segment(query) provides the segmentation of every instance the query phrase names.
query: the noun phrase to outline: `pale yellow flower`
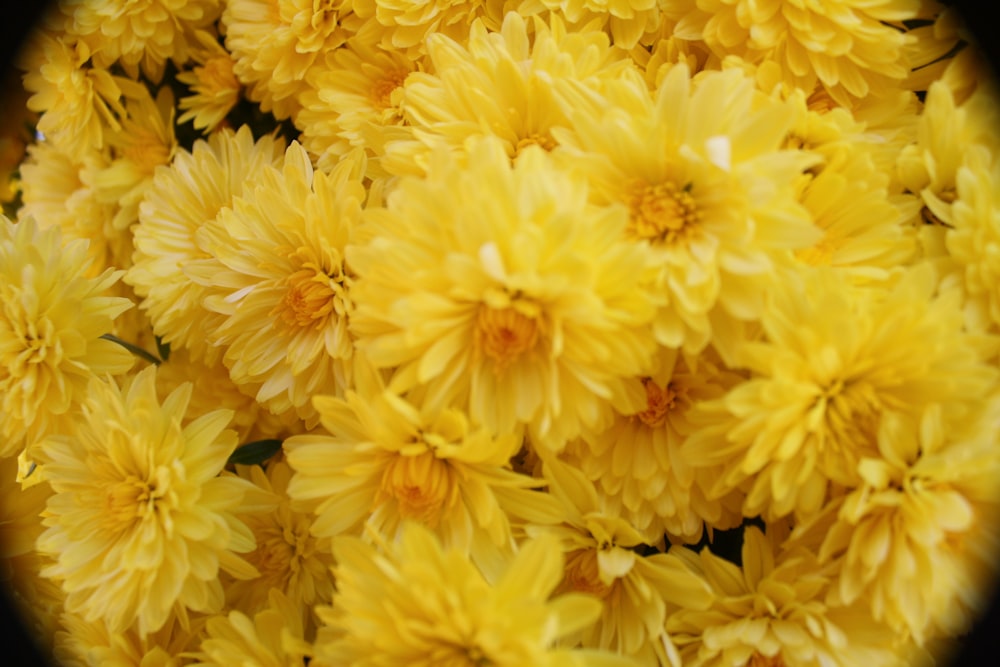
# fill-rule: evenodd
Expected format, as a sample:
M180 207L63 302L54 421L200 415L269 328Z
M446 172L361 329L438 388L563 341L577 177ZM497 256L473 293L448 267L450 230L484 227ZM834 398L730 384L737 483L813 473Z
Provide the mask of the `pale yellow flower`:
M507 433L526 423L536 445L557 450L584 428L597 428L611 417L611 402L623 399L626 378L641 374L650 362L654 344L649 324L654 310L651 298L638 284L643 259L638 249L624 242L625 210L613 208L599 209L588 204L586 184L561 172L542 148L529 147L512 166L503 142L495 138L470 143L467 168L449 150L436 153L427 178L403 178L390 193L386 207L365 210L366 242L350 247L347 258L358 276L353 286L356 308L350 324L358 346L380 368L399 367L390 388L399 392L420 388L422 406L435 411L450 405L466 411L471 420L497 433Z
M254 187L195 233L196 243L211 257L190 263L188 274L205 291L204 307L216 314L217 325L208 334L213 343L225 347L224 361L234 382L276 415L295 414L311 427L318 420L310 399L315 394L340 394L351 385L354 344L347 325L353 306L350 292L353 278L344 256L360 218L365 192L362 182L365 166L364 156L356 153L343 159L329 175L314 170L305 149L294 141L285 152L282 169L266 167L255 175Z
M264 167L281 161L285 142L271 135L255 140L249 127L244 125L237 131L223 130L204 140L196 141L191 152L179 150L170 166L158 169L140 205L139 220L133 231L135 250L132 264L124 280L143 298L138 306L148 314L156 334L174 347L187 346L193 358L211 363L221 359L223 350L208 340L224 318L204 308L202 302L209 290L194 283L185 272L192 263L209 257L208 252L197 243L195 237L198 230L219 215L222 209L232 206L234 199L249 190Z
M319 606L318 613L325 624L317 638L312 666L330 667L348 664L360 667L407 665L414 667L494 665L498 667L628 665L624 660L615 661L613 656L557 647L559 640L591 621L598 612L599 604L588 596L570 593L550 599L562 572L562 558L556 540L547 536L525 543L498 580L487 580L461 550L444 548L426 528L410 522L397 540L381 552L357 538L341 537L334 544L336 591L332 607Z
M565 17L576 31L589 31L603 29L609 33L614 44L625 49L631 49L640 43L647 44L660 27L663 17L661 9L665 3L657 0L522 0L517 7L519 14L528 15L546 9Z
M39 445L41 461L54 494L48 501L44 523L47 530L38 538L37 549L57 561L43 570L43 575L59 582L67 593L65 610L93 623L105 623L112 634L134 627L141 638L160 629L176 617L186 626L188 610L210 613L221 609L224 594L218 577L220 569L236 576L253 577L257 571L234 553L253 550L254 536L235 516L242 502L253 502L255 486L232 475L218 476L236 445L236 434L227 428L232 412L221 409L181 426L191 391L190 386L180 387L160 403L155 391L155 366L149 366L122 389L107 381L92 379L76 428L70 434L50 436Z
M503 3L492 0L356 0L357 11L367 16L374 9L374 20L384 27L381 43L386 50L406 53L410 58L416 58L423 50L426 40L433 35L443 35L462 42L467 38L470 26L477 19L485 20L491 29L497 29L500 23Z
M114 318L133 305L127 299L108 295L108 290L122 275L110 268L93 278L87 277L88 263L86 242L72 241L64 246L58 229L41 230L30 218L14 224L0 215L0 400L0 456L15 455L49 433L74 429L71 415L85 397L91 379L102 375L124 373L133 365L133 358L127 351L101 336L110 332Z

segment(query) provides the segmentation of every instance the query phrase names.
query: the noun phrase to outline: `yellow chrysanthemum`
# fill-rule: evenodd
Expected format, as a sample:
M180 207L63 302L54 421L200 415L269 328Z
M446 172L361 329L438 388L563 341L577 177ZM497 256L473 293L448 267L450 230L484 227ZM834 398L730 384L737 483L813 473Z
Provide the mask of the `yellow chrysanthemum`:
M837 666L841 667L895 665L895 636L874 621L865 607L834 608L826 604L824 597L831 583L816 558L807 552L780 552L771 539L754 526L748 526L743 534L742 568L704 549L697 555L685 547L674 548L670 552L686 561L693 572L712 588L712 604L706 609L686 607L677 610L667 619L666 628L678 646L685 667L732 667Z
M555 520L546 525L530 525L526 529L529 535L553 535L559 538L566 560L559 591L576 591L596 596L602 603L600 615L588 623L582 623L572 640L581 642L584 647L607 650L629 657L644 665L669 665L679 667L680 663L670 638L663 630L668 610L679 604L701 610L709 604L708 587L691 576L681 561L671 555L655 552L640 533L607 502L581 471L559 460L546 460L543 465L543 475L561 511L554 514Z
M91 667L95 665L107 665L117 667L179 667L190 663L184 659L186 654L198 646L199 634L204 622L202 618L194 618L187 629L174 619L156 632L143 637L133 628L123 631L112 631L102 620L88 621L76 614L64 613L61 618L61 628L55 635L53 651L59 667Z
M14 224L0 215L0 400L0 456L11 456L48 434L64 428L72 430L72 423L63 423L85 397L90 379L99 375L124 373L133 365L133 358L125 349L100 337L110 332L114 317L133 305L126 299L106 295L122 273L109 268L94 279L87 277L88 262L86 242L74 241L63 246L58 229L41 230L30 218Z
M726 471L717 478L716 494L746 483L749 488L743 511L748 516L780 517L794 512L800 519L816 513L828 503L831 484L853 487L861 483L858 465L863 458L874 455L882 417L888 413L916 415L936 404L951 412L991 389L998 373L986 360L993 356L996 342L965 332L957 292L936 294L936 275L926 265L907 273L891 290L853 288L827 269L803 275L772 292L771 305L761 318L766 340L746 344L739 357L752 376L719 399L701 403L696 409L699 428L685 443L681 452L695 465L724 465Z
M122 92L120 86L131 83L126 79L112 75L107 69L89 65L92 52L85 44L40 31L26 47L20 65L26 72L23 79L25 89L32 94L27 103L29 109L40 114L36 130L75 159L81 159L90 150L105 148L105 131L120 128L118 119L126 114L121 102Z
M169 165L177 148L174 132L174 97L169 87L162 87L154 100L145 86L129 86L124 92L123 100L126 112L119 129L109 131L106 135L110 156L107 166L93 173L89 183L94 189L99 201L116 205L118 209L113 218L111 227L115 230L125 230L137 221L140 201L151 184L156 167Z
M960 268L961 280L966 296L967 319L978 329L1000 328L1000 248L1000 164L999 155L990 153L984 146L971 146L956 174L956 200L951 207L951 228L945 232L945 241L950 257Z
M695 543L701 539L705 524L720 530L738 526L742 520L739 496L728 502L708 498L706 490L712 487L712 470L693 468L680 453L680 446L695 427L687 420L687 413L696 402L717 397L740 378L722 370L706 357L688 361L674 350L665 350L660 356L658 366L647 376L631 380L644 398L642 405L626 413L617 413L611 427L598 433L585 433L581 440L568 446L568 460L581 469L600 490L610 511L623 517L641 532L646 542L652 544L660 542L666 534L671 538Z
M775 61L787 84L811 93L820 84L840 105L849 106L857 99L898 89L912 67L922 63L910 63L908 48L917 38L907 34L903 21L926 17L922 0L821 0L817 2L798 0L698 0L676 28L676 33L690 39L703 39L717 56L738 55L751 62Z
M527 423L536 445L557 449L585 428L597 428L610 418L612 401L622 398L626 379L641 374L650 362L654 344L649 325L654 309L650 297L638 284L643 259L637 248L624 242L625 210L589 206L585 183L559 171L546 152L535 146L523 152L513 167L502 142L496 138L470 143L467 168L449 150L437 153L426 178L403 178L389 196L386 207L365 210L367 242L350 248L348 258L358 277L354 285L356 309L350 325L359 345L381 369L399 366L391 388L401 393L420 386L422 406L434 411L450 405L467 410L471 420L497 433L508 433Z
M223 322L223 317L204 308L202 302L209 290L192 282L185 272L191 264L210 256L194 239L198 230L217 217L222 209L232 206L235 198L250 190L265 166L280 162L284 151L284 141L268 135L255 142L249 126L243 126L236 132L225 129L204 140L196 141L191 152L179 151L170 166L158 169L140 205L139 222L133 230L135 248L133 263L124 279L142 298L139 307L148 313L156 335L175 347L186 346L194 359L213 363L221 358L223 350L209 342L209 335Z
M560 639L591 621L598 612L599 604L587 595L569 594L550 599L562 570L562 558L555 539L546 536L524 544L501 577L491 583L460 550L444 548L426 528L412 523L406 525L398 541L381 553L358 538L342 537L335 541L334 551L337 588L332 607L322 606L316 610L326 625L320 629L311 666L330 667L349 664L358 667L405 665L417 667L494 665L498 667L555 666L579 667L630 664L611 655L556 648Z
M299 435L285 440L284 447L295 474L289 485L289 495L300 504L313 508L317 517L312 530L317 536L332 537L345 532L357 532L365 524L384 534L395 535L405 520L418 521L436 533L446 547L468 553L475 564L489 574L497 569L513 551L512 523L528 518L537 520L554 512L549 498L540 492L529 490L541 483L511 470L510 461L522 445L519 434L494 435L456 409L431 410L386 391L376 375L359 374L357 390L343 399L319 396L314 400L328 434Z
M491 29L498 28L504 3L493 0L355 0L356 12L367 17L374 11L374 19L383 28L382 47L388 51L404 52L415 60L422 51L429 37L440 34L462 42L468 37L469 28L476 19L485 20Z
M882 421L876 453L858 463L861 484L839 502L832 502L814 521L801 525L798 539L811 546L818 546L820 558L833 564L836 575L833 599L840 605L861 600L876 618L886 622L903 636L911 635L921 644L934 635L963 636L989 603L989 593L998 575L995 555L1000 543L1000 498L996 483L1000 470L1000 454L996 432L1000 407L994 392L991 402L980 401L981 396L969 396L967 413L951 417L933 406L918 416L889 415Z
M190 88L193 94L180 98L177 108L184 112L176 119L179 125L193 120L193 126L207 134L223 123L227 115L239 101L242 87L235 74L233 58L213 34L205 31L197 31L194 36L200 46L192 49L191 57L195 64L192 69L183 71L177 74L176 79Z
M536 145L550 151L557 144L552 135L552 128L565 124L565 112L556 102L553 91L553 80L565 80L568 85L587 85L595 81L614 78L631 65L624 52L612 50L605 35L599 32L569 32L559 17L553 17L549 26L540 20L528 21L512 11L506 15L499 32L488 32L482 20L473 23L466 46L439 33L428 38L427 48L431 71L410 74L403 83L402 102L405 120L412 128L414 139L391 142L386 147L385 167L392 173L420 173L427 161L426 152L440 143L461 153L469 137L494 136L501 138L507 155L514 159L526 146Z
M269 593L267 606L251 618L239 611L231 611L228 615L209 618L206 623L204 638L201 642L199 651L190 655L192 662L184 662L194 667L227 667L234 664L251 665L266 665L270 667L300 667L304 664L303 657L312 651L303 638L303 628L300 616L300 609L279 590L274 589Z
M43 229L58 227L64 243L79 239L87 241L88 268L85 275L97 276L110 267L126 267L133 249L129 235L123 230L113 228L112 223L116 208L115 204L102 202L94 188L87 183L92 182L91 175L107 167L107 157L101 151L89 150L79 160L47 141L40 141L28 146L26 159L20 164L22 206L18 213L20 218L31 218Z
M255 579L226 581L226 592L228 605L250 615L267 606L271 591L279 591L284 599L283 608L293 610L298 621L298 635L311 639L315 631L312 609L315 604L329 604L334 583L330 573L332 562L329 540L312 534L313 513L296 511L288 494L288 486L294 472L284 460L271 461L265 470L260 466L237 466L238 474L266 492L274 505L266 508L243 507L240 516L254 534L257 547L243 557L261 573Z
M247 97L280 120L294 117L300 107L297 96L305 88L308 72L322 55L341 46L351 33L341 24L351 15L352 3L346 0L229 0L221 17L226 47L235 61L234 71L238 79L247 86Z
M410 131L404 118L402 103L404 82L408 75L422 66L400 53L381 49L370 43L371 37L360 34L328 56L323 67L316 67L308 82L310 86L299 95L302 108L294 120L301 132L300 140L313 157L319 170L330 171L339 159L348 153L352 147L364 147L369 157L369 175L376 166L387 142L410 138Z
M315 394L340 394L351 384L353 343L347 327L352 305L350 293L353 276L343 257L358 222L366 192L361 182L366 164L360 153L345 157L330 174L314 171L304 147L293 141L285 153L282 169L266 167L255 175L254 187L198 230L195 241L211 257L191 263L188 274L205 292L204 306L216 315L217 325L208 334L213 343L226 347L224 361L234 382L277 415L293 412L312 426L318 421L310 399Z
M186 626L188 610L211 613L221 608L224 594L218 576L220 567L234 576L253 577L257 572L234 553L253 550L254 536L234 515L246 497L253 501L255 487L244 479L219 474L236 445L236 434L226 428L233 415L222 408L181 427L191 390L189 386L181 387L160 403L155 390L155 366L149 366L122 389L107 381L92 380L73 433L51 436L38 445L47 480L54 492L46 508L46 531L38 538L37 549L57 560L42 573L60 583L67 594L65 609L89 622L103 622L113 634L132 627L143 637L162 628L175 614Z
M544 9L550 10L554 14L563 16L580 31L603 29L609 33L615 45L625 49L631 49L641 42L647 43L660 27L662 19L661 9L665 3L657 0L522 0L516 10L525 15L532 14Z
M187 60L194 30L212 25L220 15L223 3L218 0L61 0L59 8L65 16L65 29L68 35L79 38L91 48L96 67L108 69L117 62L133 78L138 78L139 71L156 83L161 79L166 61L172 60L179 65Z
M643 281L660 299L655 329L659 343L695 354L711 343L723 349L732 345L723 341L737 330L733 319L752 319L760 315L762 295L787 251L813 244L821 235L796 199L791 184L819 158L804 152L782 149L794 117L792 105L761 96L751 79L738 70L705 72L692 82L684 64L672 66L653 95L638 73L604 84L600 90L587 91L573 85L560 86L558 94L571 120L571 130L557 129L554 134L559 146L553 153L561 165L580 172L593 186L593 199L602 205L626 207L629 219L622 235L644 256Z

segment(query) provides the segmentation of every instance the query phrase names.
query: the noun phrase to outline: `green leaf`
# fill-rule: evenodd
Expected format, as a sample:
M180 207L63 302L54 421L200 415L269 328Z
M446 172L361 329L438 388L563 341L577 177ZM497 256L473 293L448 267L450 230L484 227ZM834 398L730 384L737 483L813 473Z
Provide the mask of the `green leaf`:
M276 439L265 439L247 443L240 446L231 454L228 460L228 464L255 465L259 465L276 454L280 449L282 445L282 440Z
M121 339L111 334L105 334L100 337L115 343L123 347L134 355L156 365L161 364L161 359L142 348L136 345Z
M157 348L157 352L163 361L168 361L170 354L170 344L163 342L162 338L158 336L155 336L155 340Z

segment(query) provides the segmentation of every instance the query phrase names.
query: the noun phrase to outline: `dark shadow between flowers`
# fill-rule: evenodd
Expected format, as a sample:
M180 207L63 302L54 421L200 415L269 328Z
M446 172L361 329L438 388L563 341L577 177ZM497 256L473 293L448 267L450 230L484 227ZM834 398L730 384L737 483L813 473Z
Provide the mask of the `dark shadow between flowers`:
M994 583L989 606L978 620L970 634L961 640L950 663L956 667L983 665L996 665L1000 649L1000 580ZM0 621L5 642L2 657L4 665L43 667L50 664L44 656L44 652L34 641L8 592L0 588ZM0 63L6 72L17 55L29 31L45 10L53 4L53 0L40 0L34 3L20 4L14 11L10 11L0 24ZM1000 70L1000 42L994 34L994 22L983 17L982 4L970 0L945 0L942 4L958 7L979 47L992 65L995 73ZM718 536L719 541L713 548L738 557L741 539L735 530ZM1000 552L994 556L1000 560Z

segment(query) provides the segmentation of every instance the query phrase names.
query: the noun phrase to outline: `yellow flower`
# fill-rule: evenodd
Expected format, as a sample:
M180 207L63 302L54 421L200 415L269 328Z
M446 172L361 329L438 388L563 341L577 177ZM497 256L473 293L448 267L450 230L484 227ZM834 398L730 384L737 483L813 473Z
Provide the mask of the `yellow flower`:
M916 416L895 414L886 417L878 434L878 450L858 463L861 484L838 502L831 503L814 521L804 523L792 537L811 547L818 546L819 557L835 566L834 599L840 605L861 600L874 615L902 635L910 635L920 644L935 636L963 636L989 603L989 592L999 572L994 558L999 541L1000 496L996 483L1000 470L1000 450L995 432L1000 406L994 389L988 401L970 394L965 412L949 415L934 405Z
M188 60L193 30L212 25L220 15L221 3L216 0L64 0L58 5L65 17L65 29L68 35L78 37L91 48L97 68L108 69L117 62L133 79L138 78L140 69L145 76L155 82L160 82L166 62L170 59L179 64Z
M519 12L525 15L536 12L540 6L563 16L579 30L604 29L610 34L615 45L625 49L632 49L641 41L645 44L661 25L661 8L665 3L654 0L574 0L522 0L518 8Z
M208 334L213 343L226 347L224 359L233 381L277 416L293 412L311 427L318 421L310 399L315 394L340 394L351 384L353 343L347 326L352 307L350 292L353 276L343 257L358 222L366 192L361 181L366 163L358 153L344 158L330 174L314 171L306 151L295 141L286 151L282 168L264 168L255 175L254 187L196 232L196 242L211 258L192 264L187 274L205 291L204 307L222 317Z
M260 104L261 110L273 113L278 120L294 117L300 106L296 96L304 89L308 72L321 58L323 54L342 46L349 34L342 23L350 14L352 3L345 0L229 0L222 15L226 47L235 61L234 71L238 79L246 86L249 99Z
M283 141L272 136L265 136L255 142L249 127L243 126L236 132L224 129L205 140L196 141L191 152L179 151L170 166L158 170L140 205L139 220L133 231L135 248L133 263L124 279L142 298L139 307L148 313L155 333L172 346L187 347L194 359L213 363L221 358L223 350L209 342L209 336L225 318L204 308L201 303L209 290L192 282L185 272L194 262L209 258L209 254L197 243L195 237L198 229L218 216L222 209L232 206L234 199L248 190L266 165L280 162L284 149Z
M61 628L55 635L53 651L59 667L90 667L94 665L112 665L116 667L179 667L190 663L182 658L198 645L199 633L205 621L201 618L193 619L188 628L173 620L156 632L143 637L133 628L120 632L113 631L102 620L88 621L76 614L64 613L61 617Z
M140 202L152 182L155 168L170 164L177 147L174 132L174 97L169 87L162 87L154 100L145 85L126 87L124 94L124 104L127 115L121 119L121 127L106 134L110 155L109 165L93 173L89 183L94 189L99 201L119 206L111 222L114 230L124 230L137 221Z
M359 277L354 284L356 308L351 323L358 345L379 368L399 367L390 388L401 393L420 386L422 406L435 411L450 405L467 411L470 419L496 433L508 433L527 423L536 445L558 450L584 427L596 428L610 418L611 402L624 391L625 379L643 373L654 347L649 324L653 309L651 297L637 284L643 261L638 249L623 242L624 210L590 207L585 184L559 171L546 153L537 147L524 151L512 167L503 143L494 138L470 143L467 168L449 151L436 152L427 178L403 178L388 196L387 207L365 210L365 243L350 247L347 258Z
M403 82L402 101L405 121L413 128L414 139L394 141L386 146L385 168L392 173L420 173L426 161L426 152L440 143L462 153L469 137L496 136L501 139L507 155L514 159L525 147L535 145L549 151L557 144L551 132L554 127L565 124L565 114L553 96L553 80L566 80L568 85L589 85L596 80L614 78L631 65L624 52L611 50L606 35L598 31L569 32L559 17L553 17L549 26L539 19L528 21L512 11L506 15L499 32L489 32L481 20L473 23L466 46L437 32L427 40L429 71L413 73Z
M782 149L795 116L791 104L760 96L752 80L737 69L704 72L692 82L685 64L671 66L653 95L639 74L629 74L589 92L572 85L559 85L557 93L571 121L569 129L557 129L554 134L559 146L552 154L560 164L583 175L591 183L594 202L628 209L628 222L622 235L644 256L642 282L658 296L659 306L654 326L659 343L696 355L711 343L727 354L739 320L754 320L762 309L761 298L787 251L813 244L821 235L796 199L792 184L818 157L805 152Z
M201 48L192 49L191 56L196 65L192 69L183 71L176 75L177 81L187 85L193 93L180 99L178 109L183 111L176 121L179 125L193 120L193 126L207 134L223 123L226 117L239 100L242 87L235 74L233 58L212 33L200 30L194 34Z
M827 269L789 279L783 288L772 293L771 306L761 319L766 340L746 344L740 354L741 362L752 375L719 399L698 404L696 422L702 426L685 443L681 452L695 465L724 465L726 471L717 478L716 494L746 483L749 491L743 508L746 516L762 515L768 520L793 513L801 520L820 511L830 499L831 484L854 487L860 484L858 463L874 454L883 416L889 413L917 415L936 404L951 412L991 390L998 373L986 360L992 357L997 342L965 332L958 296L954 291L935 294L937 278L928 265L909 270L891 290L853 288Z
M205 626L205 635L201 642L199 652L189 655L194 661L184 663L197 667L225 667L235 664L299 667L303 664L303 656L310 652L310 647L303 639L303 630L299 608L276 588L269 593L267 606L251 618L239 611L232 611L226 616L219 615L208 619Z
M422 50L428 37L439 34L462 42L467 38L470 25L477 19L485 20L492 29L496 29L500 22L500 14L503 4L490 0L356 0L357 9L367 15L373 7L376 21L385 28L381 46L388 51L404 52L415 58Z
M376 166L387 142L407 139L411 136L402 112L403 84L408 75L422 67L401 53L394 51L385 51L369 41L372 37L358 34L343 47L331 53L323 67L316 67L308 81L309 87L300 94L301 109L294 122L301 130L300 141L314 159L319 170L328 171L353 147L365 147L369 160L369 175Z
M85 397L89 380L100 375L125 373L132 366L133 358L127 351L101 336L110 332L113 318L133 305L127 299L106 295L109 289L122 274L109 268L95 278L87 278L88 261L85 241L72 241L63 247L58 229L41 230L30 218L15 224L0 215L0 400L0 456L11 456L48 434L60 430L74 430L70 415Z
M967 301L966 311L968 320L976 328L997 330L1000 326L1000 291L996 288L1000 281L1000 164L999 155L991 153L983 146L970 146L956 175L956 199L951 207L951 228L945 232L945 241L950 257L958 266Z
M25 89L32 94L27 103L28 109L41 113L36 130L75 159L81 159L87 151L105 148L105 131L120 128L118 118L126 114L121 102L121 85L131 83L126 79L112 75L107 69L88 65L93 52L84 43L38 31L23 53L21 67L26 70L23 80Z
M908 48L916 39L903 28L903 21L925 17L921 0L847 0L811 2L776 0L696 0L697 9L692 8L676 30L679 35L702 38L719 58L732 54L752 62L775 61L787 83L809 93L820 84L837 103L849 107L856 100L898 89L913 65L909 60Z
M873 621L867 607L834 608L823 601L831 583L816 558L807 552L783 552L755 526L748 526L744 531L741 567L727 561L705 548L698 555L683 546L670 551L685 561L694 573L712 588L712 603L707 609L681 608L670 615L665 626L678 645L685 667L782 667L786 665L872 666L897 664L894 657L895 637L883 626Z
M325 624L317 638L312 666L329 667L349 664L358 667L398 665L472 667L485 664L507 667L568 665L581 667L630 663L614 660L613 656L556 648L559 640L592 620L600 607L596 601L579 593L550 598L561 574L562 558L555 540L547 536L524 544L502 575L494 583L484 577L460 550L444 548L427 529L412 523L405 525L399 539L382 552L354 537L340 537L334 544L336 591L332 607L322 606L316 610Z
M116 204L102 202L94 188L87 183L92 182L91 175L107 167L107 157L95 149L87 150L79 160L46 140L29 145L25 159L20 166L23 207L19 211L19 218L33 218L42 229L58 227L64 243L78 239L87 241L88 268L86 274L91 277L99 275L111 266L123 268L128 265L133 250L130 238L126 231L112 227Z
M241 507L239 517L253 532L257 547L243 557L261 573L259 577L247 580L229 580L225 582L228 606L250 614L266 607L273 592L281 592L283 609L294 610L299 636L311 638L315 631L312 609L315 604L329 604L334 583L330 573L332 562L329 539L315 536L310 532L315 519L311 512L302 512L293 507L287 488L294 472L284 460L268 462L266 471L260 466L237 466L238 475L252 482L266 493L271 502L267 507Z
M660 353L657 368L647 376L630 380L643 399L640 405L626 411L616 411L614 422L606 430L595 433L585 432L582 438L567 448L567 459L582 470L600 490L611 513L617 514L630 522L650 544L658 543L667 534L670 539L696 543L701 539L705 524L720 530L740 525L742 518L739 495L728 499L709 499L707 491L712 487L713 470L692 467L681 454L681 445L695 428L686 416L696 402L718 397L739 380L738 376L724 371L707 357L687 361L673 349Z
M600 615L591 622L580 624L579 633L572 637L585 647L609 650L634 659L640 664L681 665L673 644L664 629L667 613L678 605L694 609L704 609L710 601L708 586L691 575L683 563L672 554L642 552L650 547L642 535L606 501L581 471L561 461L548 459L543 463L543 475L562 510L552 524L527 526L528 535L554 535L560 539L562 551L566 553L566 561L559 590L582 592L596 596L602 603Z
M444 546L468 553L475 564L489 574L510 555L513 544L512 523L528 517L536 520L553 512L551 501L544 493L529 490L540 485L538 481L510 470L510 460L522 446L520 434L493 435L457 409L429 409L386 391L376 376L366 373L359 376L357 389L342 399L317 396L314 400L328 434L291 436L283 445L294 474L287 492L297 503L314 508L316 519L311 532L320 537L333 537L344 532L357 532L365 523L383 534L394 535L406 519L418 521L439 535Z
M223 604L223 591L218 576L220 568L234 576L251 577L258 573L234 553L253 550L254 536L234 515L245 498L254 503L254 486L245 480L219 474L236 445L236 434L226 428L233 414L219 409L181 427L190 394L191 386L180 387L160 403L155 391L155 365L140 372L123 390L108 381L92 380L73 433L51 436L39 445L40 457L53 494L48 502L44 523L47 529L38 539L37 549L57 561L43 570L43 575L60 582L66 593L66 612L80 615L88 622L104 622L113 634L132 627L143 637L164 627L175 615L186 627L188 610L212 613Z

